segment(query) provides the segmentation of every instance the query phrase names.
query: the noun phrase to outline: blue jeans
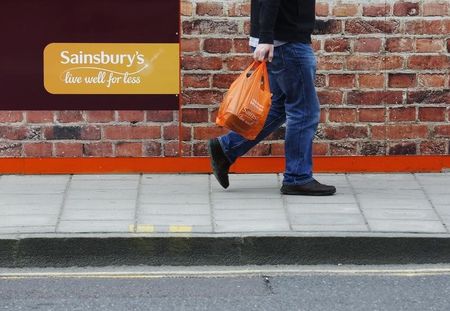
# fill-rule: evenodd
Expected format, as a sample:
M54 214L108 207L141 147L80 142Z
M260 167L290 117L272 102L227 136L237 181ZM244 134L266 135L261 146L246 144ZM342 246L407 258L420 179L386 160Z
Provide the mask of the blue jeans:
M275 48L273 61L268 64L268 69L272 99L272 105L263 129L255 140L247 140L240 135L232 131L223 136L219 137L219 141L225 154L231 163L235 162L237 158L243 155L267 136L286 122L285 147L286 164L283 183L287 185L300 185L305 184L313 180L312 173L312 143L320 118L320 106L315 87L316 59L311 45L302 43L288 43Z

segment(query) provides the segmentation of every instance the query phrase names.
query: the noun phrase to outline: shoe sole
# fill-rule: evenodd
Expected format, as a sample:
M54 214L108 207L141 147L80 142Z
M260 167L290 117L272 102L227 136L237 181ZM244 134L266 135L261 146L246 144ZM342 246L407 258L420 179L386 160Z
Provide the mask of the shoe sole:
M326 192L318 193L307 192L289 191L281 191L282 194L287 195L296 195L313 196L330 196L335 194L337 192L335 191Z

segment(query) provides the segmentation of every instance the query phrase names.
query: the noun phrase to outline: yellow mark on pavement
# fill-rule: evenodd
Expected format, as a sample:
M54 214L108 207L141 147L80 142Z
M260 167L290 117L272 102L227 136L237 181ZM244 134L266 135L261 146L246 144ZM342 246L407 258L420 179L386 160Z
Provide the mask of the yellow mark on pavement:
M155 228L153 225L141 224L136 225L132 224L134 225L129 225L129 232L134 233L151 233L155 232Z
M192 232L193 230L192 226L183 226L173 225L169 227L169 232L174 233L183 233Z

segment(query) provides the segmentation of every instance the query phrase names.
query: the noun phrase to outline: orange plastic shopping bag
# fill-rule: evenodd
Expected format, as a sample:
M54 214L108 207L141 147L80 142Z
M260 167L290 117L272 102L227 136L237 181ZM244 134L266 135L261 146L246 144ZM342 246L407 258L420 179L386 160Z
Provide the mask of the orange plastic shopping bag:
M271 96L268 76L266 62L253 62L231 85L222 102L219 111L216 121L217 125L225 127L238 133L247 139L252 140L259 134L263 127L270 109L271 101Z

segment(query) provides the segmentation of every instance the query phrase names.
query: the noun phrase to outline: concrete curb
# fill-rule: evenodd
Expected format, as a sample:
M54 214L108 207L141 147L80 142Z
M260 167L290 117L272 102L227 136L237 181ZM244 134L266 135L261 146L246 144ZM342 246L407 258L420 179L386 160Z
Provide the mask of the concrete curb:
M233 266L240 265L322 265L353 264L359 265L374 264L425 264L450 263L450 239L434 237L410 238L386 237L284 237L277 237L170 237L166 238L150 237L138 237L122 238L118 237L102 238L91 237L87 238L40 238L6 239L0 240L0 267L8 268L31 267L43 267L132 266L140 265L157 266L169 265L174 266L190 266L213 265Z

